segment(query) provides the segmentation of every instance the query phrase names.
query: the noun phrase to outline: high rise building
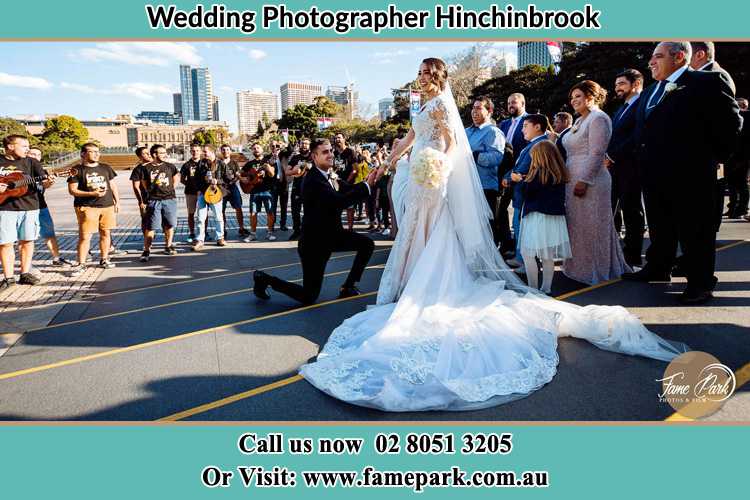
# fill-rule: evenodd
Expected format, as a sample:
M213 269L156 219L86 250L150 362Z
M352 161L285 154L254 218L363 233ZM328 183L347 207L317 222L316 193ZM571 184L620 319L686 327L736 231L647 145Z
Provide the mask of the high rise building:
M182 117L174 113L163 111L143 111L134 117L139 121L149 121L155 124L176 125L182 125Z
M211 75L207 68L192 68L187 65L180 65L181 105L182 116L185 123L190 120L197 120L202 121L215 120L218 118L213 118L213 84Z
M326 97L330 100L340 105L344 108L347 118L351 119L357 115L358 101L358 92L354 90L354 85L350 83L348 86L329 86L326 91Z
M315 98L323 95L321 86L316 84L288 82L280 86L281 100L281 108L282 112L301 103L309 105L314 103Z
M180 93L174 93L173 96L173 113L176 115L180 116L182 119L182 94Z
M219 111L219 99L217 95L213 95L212 98L212 107L211 120L218 121L220 120Z
M256 89L237 92L237 110L239 134L252 135L257 134L258 124L263 118L264 113L272 121L279 118L278 96L274 93Z
M391 117L395 115L395 110L394 101L393 97L380 99L378 104L379 116L382 121L384 121Z
M519 68L534 64L539 65L543 67L547 67L556 63L551 54L549 46L552 42L518 42L518 48Z

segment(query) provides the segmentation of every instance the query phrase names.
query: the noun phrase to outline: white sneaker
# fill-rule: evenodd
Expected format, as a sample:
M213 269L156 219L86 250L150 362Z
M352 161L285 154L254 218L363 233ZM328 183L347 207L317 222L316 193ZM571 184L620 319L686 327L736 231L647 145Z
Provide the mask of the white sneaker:
M249 233L251 234L242 240L242 241L246 243L253 242L251 241L256 241L257 239L256 233Z
M390 234L390 230L391 229L387 228L383 230L381 234L384 236L389 236Z
M86 267L82 264L78 264L77 266L73 267L73 268L70 275L72 277L76 277L80 276L86 271Z
M273 233L269 232L267 235L266 239L269 241L273 241L277 239L277 238Z

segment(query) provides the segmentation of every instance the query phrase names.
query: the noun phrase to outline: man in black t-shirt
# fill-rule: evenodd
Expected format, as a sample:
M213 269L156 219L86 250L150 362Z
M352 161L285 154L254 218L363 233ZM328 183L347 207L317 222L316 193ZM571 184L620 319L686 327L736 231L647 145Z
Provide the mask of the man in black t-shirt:
M40 210L39 218L40 228L40 238L44 240L52 257L52 266L63 266L72 265L65 258L61 257L54 227L54 223L45 199L45 188L38 183L37 185ZM42 160L42 151L37 147L31 147L27 156L41 162ZM48 179L49 188L54 184L54 177ZM44 174L49 174L46 170Z
M275 170L273 166L273 158L269 155L264 156L262 146L257 142L252 145L253 158L246 163L242 169L242 174L245 178L252 170L260 177L261 181L251 192L250 196L251 228L251 232L249 236L242 241L249 242L257 239L256 232L258 215L263 208L266 210L268 232L266 238L270 241L276 240L276 237L273 233L274 221L274 215L271 210L272 194L275 184Z
M147 193L141 182L145 174L145 165L152 161L150 153L147 147L142 146L135 149L135 154L139 161L132 171L129 180L131 181L133 192L137 201L141 218L141 227L144 238L146 233L145 218L147 199Z
M72 276L76 277L84 272L86 259L90 246L91 236L98 231L100 237L99 244L101 257L100 267L107 269L115 266L109 260L109 255L111 239L110 231L116 227L116 214L119 204L119 194L115 184L110 181L117 175L109 165L98 162L100 155L98 146L92 142L82 145L81 152L81 165L73 169L68 180L68 191L74 198L74 205L79 226L79 238L77 250L78 256L78 265L73 269Z
M195 239L195 215L197 208L198 191L197 182L197 173L203 156L202 147L197 144L193 144L190 148L191 158L183 164L180 170L180 181L184 186L184 192L188 217L189 236L187 242L192 244Z
M338 176L349 184L353 184L355 179L356 173L353 166L356 161L356 155L353 149L347 146L346 139L343 134L339 133L334 136L334 169ZM348 228L352 232L354 221L354 207L346 208Z
M1 199L16 187L13 180L4 181L0 180L0 229L0 256L4 277L0 284L0 291L15 285L14 269L15 257L14 244L18 241L21 267L20 284L34 285L39 283L39 278L30 273L35 241L39 235L39 201L35 184L29 177L44 177L44 170L39 162L27 156L29 149L29 142L26 137L13 134L3 139L4 154L0 159L0 178L19 172L25 176L25 180L30 181L27 193L21 196L8 196L6 200ZM50 186L49 182L45 180L45 187Z
M285 174L287 179L293 178L291 193L291 206L293 226L293 231L289 238L290 241L298 239L300 235L301 227L302 194L301 190L304 177L307 172L313 165L310 153L310 140L304 137L300 142L300 147L299 152L291 157L288 162Z
M231 147L227 144L223 144L220 148L221 157L218 161L226 188L226 193L222 202L222 211L225 228L226 228L226 207L228 202L235 211L239 228L238 231L239 236L246 236L250 234L244 227L244 220L242 210L242 198L238 183L239 177L241 170L239 166L235 161L231 159Z
M153 145L150 150L153 161L145 166L145 175L141 182L148 195L148 200L146 210L146 227L147 231L144 240L144 250L140 258L141 262L148 262L150 255L150 250L155 234L155 229L160 226L164 228L165 240L165 253L174 256L177 252L173 244L174 231L177 224L177 210L175 185L179 178L179 173L176 166L166 161L168 157L166 149L163 145Z

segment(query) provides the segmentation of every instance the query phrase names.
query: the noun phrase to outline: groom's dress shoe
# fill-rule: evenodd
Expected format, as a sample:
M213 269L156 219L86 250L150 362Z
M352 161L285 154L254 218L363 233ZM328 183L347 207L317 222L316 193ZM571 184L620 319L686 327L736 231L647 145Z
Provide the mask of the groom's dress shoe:
M670 282L671 278L669 273L655 273L645 268L639 271L631 273L623 273L621 277L625 280L631 281L646 282Z
M265 300L269 300L270 296L267 290L270 280L270 276L265 273L261 271L255 271L253 274L253 278L254 282L253 291L254 295L259 298Z
M697 305L705 303L709 301L713 298L713 294L711 290L700 290L687 288L680 296L679 299L680 303L687 305Z
M360 290L355 286L344 286L340 288L340 292L338 298L340 299L357 296L361 294Z

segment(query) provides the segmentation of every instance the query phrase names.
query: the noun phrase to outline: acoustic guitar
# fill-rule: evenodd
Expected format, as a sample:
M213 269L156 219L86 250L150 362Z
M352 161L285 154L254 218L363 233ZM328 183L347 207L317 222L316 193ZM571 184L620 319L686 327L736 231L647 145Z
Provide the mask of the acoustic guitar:
M71 175L72 170L66 170L64 171L54 172L43 176L33 177L26 174L20 171L15 171L0 177L0 183L8 185L6 191L0 194L0 204L4 203L7 199L21 197L27 194L30 186L51 178L58 177L67 177Z
M265 173L260 172L265 172L265 168L272 165L265 163L257 167L250 168L244 175L239 177L239 181L241 189L245 194L250 194L256 187L262 183L265 177Z

